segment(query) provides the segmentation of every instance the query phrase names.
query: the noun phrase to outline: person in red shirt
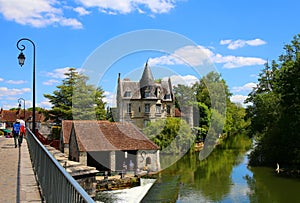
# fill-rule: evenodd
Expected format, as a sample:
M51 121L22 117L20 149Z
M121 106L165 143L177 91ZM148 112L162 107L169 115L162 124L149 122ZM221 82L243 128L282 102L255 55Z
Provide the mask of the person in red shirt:
M19 146L21 146L23 140L23 136L26 136L25 123L21 122L19 123L21 123L20 127L19 142Z

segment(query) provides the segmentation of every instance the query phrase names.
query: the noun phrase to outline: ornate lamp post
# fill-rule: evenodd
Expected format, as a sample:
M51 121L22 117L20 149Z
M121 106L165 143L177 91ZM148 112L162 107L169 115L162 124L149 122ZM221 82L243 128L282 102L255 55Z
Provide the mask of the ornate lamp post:
M24 65L25 59L25 55L23 54L23 50L25 50L25 46L23 44L19 45L20 42L23 41L29 41L33 46L33 100L33 104L32 123L32 131L35 135L35 128L36 130L35 123L35 45L33 41L27 38L21 38L17 43L17 47L21 52L18 57L19 65L22 67ZM24 102L24 107L25 105L25 100Z
M23 101L23 102L24 106L23 104L24 114L24 121L25 119L25 99L21 98L18 99L19 107L20 109L21 107L21 101Z

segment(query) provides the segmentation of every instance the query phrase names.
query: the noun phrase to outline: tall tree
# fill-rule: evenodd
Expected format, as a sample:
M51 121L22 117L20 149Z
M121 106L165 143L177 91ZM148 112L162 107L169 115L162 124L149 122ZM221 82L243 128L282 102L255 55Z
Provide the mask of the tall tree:
M227 85L224 79L222 79L220 74L216 72L210 72L205 76L198 82L192 87L195 89L197 101L203 103L208 107L211 108L211 107L220 111L224 111L226 106L226 103L230 101L230 98L231 94Z
M54 91L53 94L44 94L44 97L48 98L50 102L53 106L52 107L51 113L54 117L66 120L70 120L77 119L75 120L84 119L104 119L106 114L105 111L105 102L103 102L104 95L104 91L100 87L96 88L91 85L87 85L88 78L84 75L77 72L75 68L70 68L65 74L66 78L62 82L62 84L57 86L57 90Z
M260 76L258 86L250 93L247 102L251 102L253 105L249 106L247 110L247 115L251 120L251 129L250 133L256 135L257 141L257 146L250 157L250 163L255 164L275 165L277 162L291 166L300 167L300 134L297 129L300 124L300 39L300 35L296 35L293 39L290 44L284 46L285 54L282 54L279 58L279 63L274 62L273 60L271 69L267 63Z

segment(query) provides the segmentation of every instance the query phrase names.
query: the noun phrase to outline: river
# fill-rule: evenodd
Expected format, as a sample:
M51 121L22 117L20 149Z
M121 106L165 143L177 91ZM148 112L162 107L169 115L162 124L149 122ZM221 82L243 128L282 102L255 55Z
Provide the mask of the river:
M248 167L248 151L244 149L230 149L215 149L206 160L199 161L197 153L188 154L170 167L160 173L158 179L143 200L143 202L175 202L179 203L188 202L188 203L195 202L222 202L226 203L237 202L256 202L269 203L267 202L277 203L300 202L300 180L280 177L275 173L275 169L260 167Z
M300 179L284 178L275 173L275 168L257 167L248 167L248 158L249 148L243 147L248 142L238 136L235 140L227 142L226 146L217 147L205 160L200 161L198 157L198 153L193 153L187 154L174 164L158 174L157 179L142 201L146 203L151 202L159 203L163 202L180 203L201 203L203 202L208 203L212 202L230 203L234 202L239 203L289 203L300 202ZM122 202L119 196L113 194L108 198L102 195L98 198L104 202ZM168 157L164 156L166 158L161 160L162 165L168 161Z

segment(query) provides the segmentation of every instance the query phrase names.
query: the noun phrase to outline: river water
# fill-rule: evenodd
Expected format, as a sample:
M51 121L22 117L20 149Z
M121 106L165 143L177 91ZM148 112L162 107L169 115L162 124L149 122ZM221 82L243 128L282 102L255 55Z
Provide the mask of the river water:
M248 156L249 150L241 146L245 145L245 140L238 138L230 143L237 143L234 147L228 146L217 148L204 160L199 161L198 153L193 153L187 154L174 164L158 174L156 181L141 202L162 203L160 202L183 203L203 203L217 202L226 203L293 203L300 202L300 179L284 178L275 173L275 168L253 167L248 167ZM118 195L111 193L109 197L103 195L99 196L99 200L103 202L128 202L134 202L135 200L129 196L130 192L126 195L124 191ZM170 160L164 155L165 159L160 160L162 164L166 163ZM126 201L124 201L124 197L128 197ZM128 191L135 191L133 189Z
M160 173L158 179L144 198L143 202L178 202L176 203L187 202L189 203L194 202L222 202L226 203L237 202L237 203L244 202L281 203L300 202L300 180L280 177L275 172L275 168L253 167L248 167L248 160L247 151L240 149L217 149L205 160L199 161L197 153L186 155L176 163L167 169Z

